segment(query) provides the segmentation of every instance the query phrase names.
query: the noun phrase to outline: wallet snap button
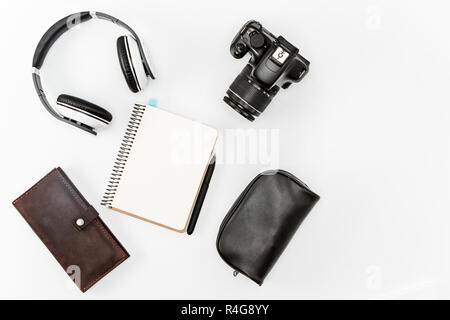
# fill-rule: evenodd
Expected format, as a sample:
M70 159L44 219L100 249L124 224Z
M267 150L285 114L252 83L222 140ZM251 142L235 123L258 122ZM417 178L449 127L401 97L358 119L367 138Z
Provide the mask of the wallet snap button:
M80 218L76 220L77 227L78 226L80 227L83 226L85 223L84 219Z

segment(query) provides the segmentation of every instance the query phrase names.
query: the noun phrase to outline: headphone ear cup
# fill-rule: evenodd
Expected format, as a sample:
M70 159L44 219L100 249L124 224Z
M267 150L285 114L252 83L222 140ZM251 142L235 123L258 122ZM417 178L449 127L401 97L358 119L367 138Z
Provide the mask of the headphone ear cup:
M146 76L144 68L141 59L138 47L136 41L132 37L128 36L122 36L117 39L117 50L119 61L123 75L129 88L132 92L136 93L143 90L144 86L146 82Z
M60 108L59 109L60 113L65 117L75 120L88 125L93 126L100 124L98 123L109 124L112 120L112 116L110 112L99 106L82 99L73 96L62 94L57 99L57 104Z

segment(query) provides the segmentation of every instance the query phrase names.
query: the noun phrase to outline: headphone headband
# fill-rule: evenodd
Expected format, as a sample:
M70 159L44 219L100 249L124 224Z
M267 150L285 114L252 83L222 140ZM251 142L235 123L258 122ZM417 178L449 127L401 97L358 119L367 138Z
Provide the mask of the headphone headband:
M44 92L40 77L40 70L50 49L57 40L66 32L72 28L80 24L88 21L92 19L98 19L107 20L127 30L136 41L146 75L151 78L155 79L145 55L141 40L133 29L125 23L114 17L105 13L85 11L70 15L60 20L48 29L39 42L34 54L32 64L33 68L32 75L35 88L41 102L48 111L59 120L63 121L96 135L96 133L93 128L80 122L63 116L56 111L49 103Z

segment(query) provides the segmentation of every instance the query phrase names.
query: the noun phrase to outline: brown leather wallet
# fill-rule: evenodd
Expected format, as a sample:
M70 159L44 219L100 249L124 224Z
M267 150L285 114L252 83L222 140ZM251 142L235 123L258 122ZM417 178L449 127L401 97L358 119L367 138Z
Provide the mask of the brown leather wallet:
M127 252L99 217L98 212L90 205L76 188L61 168L56 168L48 174L21 196L12 203L67 273L78 286L83 293L107 274L130 256Z

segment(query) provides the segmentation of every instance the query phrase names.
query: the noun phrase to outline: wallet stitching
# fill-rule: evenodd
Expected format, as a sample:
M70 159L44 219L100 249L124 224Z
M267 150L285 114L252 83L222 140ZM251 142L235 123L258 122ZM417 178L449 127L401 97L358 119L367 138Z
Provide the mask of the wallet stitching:
M21 210L17 208L17 209L22 216L30 227L38 237L41 241L47 248L51 254L62 268L62 266L59 260L59 259L55 253L53 253L57 251L55 247L53 246L51 242L45 240L41 231L35 228L33 224L29 222L33 220L33 219L24 212Z
M82 208L82 209L86 210L88 207L81 199L80 197L75 191L68 183L59 171L57 171L58 177L61 180L68 190L76 200L78 203Z
M121 250L124 255L122 259L120 260L110 268L104 272L99 276L90 282L81 290L86 291L93 285L102 278L119 264L127 258L127 256L124 251L105 229L104 226L97 220L97 224L100 228L106 237L110 242L113 246L116 249ZM82 208L86 210L88 207L81 199L79 196L72 187L65 180L61 173L57 171L59 177L69 191L75 198Z
M13 204L34 232L39 238L41 241L48 249L52 255L57 261L59 264L59 260L57 257L54 252L57 251L53 245L49 242L45 240L41 231L35 228L33 223L30 222L34 220L33 217L29 216L27 212L17 207L17 206L22 199L33 191L35 190L53 174L55 173L56 169L55 169L51 171L23 194L13 202Z
M36 189L50 176L55 173L56 169L55 169L50 172L34 185L18 198L13 202L13 206L14 205L18 204L19 201L30 193Z
M118 261L112 266L103 273L87 284L82 290L84 292L86 291L96 283L103 278L103 277L114 269L129 257L126 255Z
M107 231L103 225L102 225L98 219L95 220L97 224L110 242L113 244L114 248L118 249L119 250L123 253L123 257L112 266L100 275L98 276L93 280L88 283L88 284L81 290L86 291L102 278L116 267L121 263L128 258L128 256L124 250L112 237Z
M61 180L68 190L74 197L79 205L84 209L88 208L88 207L75 192L71 186L66 182L64 178L58 170L55 169L50 172L34 185L12 203L15 205L26 196L36 189L51 176L56 173L60 181ZM123 253L123 257L111 267L91 281L81 290L86 291L97 282L101 279L108 273L121 263L129 257L126 253L112 237L100 223L97 218L97 223L102 231L105 235L108 240L110 241L114 248L119 249ZM33 227L29 222L30 216L25 212L19 209L19 211L42 242L46 245L53 256L58 262L60 264L59 260L53 252L56 248L42 238L42 233Z
M119 245L112 237L101 223L100 223L97 218L97 224L100 228L109 241L112 243L115 248L120 250L123 251L123 250Z

